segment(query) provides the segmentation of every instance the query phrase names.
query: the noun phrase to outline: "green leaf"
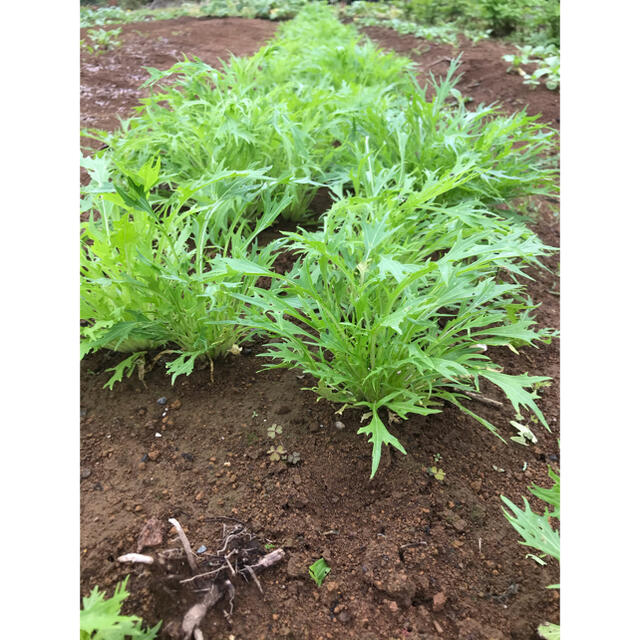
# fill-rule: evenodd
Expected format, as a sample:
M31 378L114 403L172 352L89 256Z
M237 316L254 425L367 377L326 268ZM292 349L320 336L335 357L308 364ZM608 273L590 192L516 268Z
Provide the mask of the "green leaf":
M520 414L520 406L524 406L531 410L545 427L550 431L550 429L542 413L534 402L535 395L525 390L538 382L544 382L551 378L539 376L517 375L510 375L484 369L479 374L484 377L502 389L505 394L511 402L517 414Z
M546 555L550 555L558 561L560 558L560 536L558 531L554 530L550 524L547 516L539 515L532 511L526 498L523 498L525 510L520 509L505 497L501 496L502 501L506 504L510 511L503 507L503 512L508 520L524 540L520 543L532 547Z
M389 432L384 424L380 419L377 412L377 407L371 405L371 419L369 423L361 427L356 433L370 435L368 442L373 443L372 456L372 466L370 480L374 477L380 463L382 444L392 445L401 452L406 455L406 451L398 439Z
M314 581L318 587L321 587L324 580L328 574L331 570L328 564L324 558L320 558L313 563L309 568L309 574Z
M141 627L142 620L135 616L124 616L120 614L122 604L129 594L126 590L128 575L124 581L116 586L114 595L107 600L105 592L99 591L97 585L88 597L82 597L82 608L80 612L80 623L81 637L93 640L154 640L163 622L159 622L152 628L147 630Z
M537 630L539 635L545 640L560 640L560 626L552 623L545 623L540 625Z
M121 361L119 364L112 368L107 369L106 371L114 371L114 373L104 386L106 389L107 387L112 391L114 383L122 381L124 374L128 377L132 375L133 371L138 367L140 363L144 363L145 350L140 352L136 352L127 358Z

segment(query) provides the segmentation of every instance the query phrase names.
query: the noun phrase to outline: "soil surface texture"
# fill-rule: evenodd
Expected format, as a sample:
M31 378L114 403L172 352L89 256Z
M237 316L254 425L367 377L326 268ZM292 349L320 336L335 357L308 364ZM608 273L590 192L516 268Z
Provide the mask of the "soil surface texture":
M264 595L253 582L238 581L231 623L217 605L205 618L201 628L208 640L310 639L407 640L533 640L541 621L559 622L559 592L544 588L559 581L559 566L551 560L544 568L525 557L527 549L502 514L500 494L520 505L530 483L550 486L546 467L559 468L559 347L557 342L521 350L519 355L497 348L495 358L508 372L550 376L554 384L541 390L539 404L553 432L529 422L539 440L526 448L511 441L514 411L494 388L482 389L486 396L502 402L502 407L473 402L470 407L499 426L506 444L451 406L436 416L416 417L391 427L409 453L384 455L376 479L368 481L372 453L364 437L356 435L362 413L351 409L337 416L337 407L302 389L313 382L298 372L278 369L262 373L261 343L246 344L241 354L216 363L214 383L210 382L208 366L171 385L161 358L143 382L133 377L110 390L102 389L119 357L104 351L86 358L81 365L81 470L81 591L84 596L97 584L111 595L116 583L131 573L124 612L141 616L148 625L164 620L161 638L180 637L176 630L184 614L203 594L166 589L149 570L116 563L119 554L138 551L138 537L149 519L158 518L163 542L142 551L151 553L175 545L168 518L178 518L193 547L215 549L221 537L220 515L237 518L256 534L261 546L285 549L285 560L259 574ZM184 19L123 25L120 48L99 56L81 55L81 125L112 130L120 117L129 117L143 93L136 89L146 78L145 65L166 69L185 54L219 66L218 58L252 54L274 34L276 24L256 19ZM559 124L559 95L544 88L529 90L518 76L508 75L501 56L511 48L495 42L461 45L464 76L457 87L477 104L500 101L508 112L526 107L556 128ZM455 50L380 28L367 28L366 33L381 46L414 58L423 81L428 73L443 74ZM546 261L549 271L534 272L530 290L540 326L559 329L558 256ZM541 199L533 227L548 245L559 246L559 221L549 202ZM332 568L321 589L308 576L308 566L322 556ZM296 465L271 461L266 451L275 444L300 457ZM273 423L283 428L274 441L266 433ZM446 473L440 481L427 471L433 464ZM532 508L542 510L542 504L531 498Z

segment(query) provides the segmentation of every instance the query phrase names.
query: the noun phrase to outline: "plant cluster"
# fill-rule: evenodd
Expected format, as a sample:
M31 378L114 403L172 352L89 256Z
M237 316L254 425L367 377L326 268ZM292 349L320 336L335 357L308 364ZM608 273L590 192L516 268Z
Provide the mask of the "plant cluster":
M266 351L271 366L298 368L314 377L317 396L365 411L361 431L373 445L372 476L377 471L383 443L405 450L385 424L383 409L401 417L438 413L446 400L496 433L495 427L464 404L483 381L501 388L517 411L527 408L547 427L536 404L535 385L548 380L539 376L505 374L491 359L489 347L529 345L552 337L550 331L534 329L533 305L524 288L528 266L541 267L540 258L550 252L525 225L513 206L513 200L554 193L555 168L549 158L555 137L524 112L503 117L493 105L470 111L455 85L456 60L442 81L431 78L432 98L418 85L409 60L379 51L351 26L340 24L328 7L313 4L280 28L278 38L248 59L233 58L218 71L198 60L184 60L165 72L150 69L149 96L117 133L92 132L107 148L82 162L92 177L81 204L90 217L82 226L82 354L104 347L125 355L108 384L149 367L144 355L154 350L171 357L166 367L173 378L192 371L197 360L210 361L233 352L254 331L273 337ZM316 229L299 228L266 245L258 243L260 233L279 219L316 223ZM293 251L298 260L285 275L272 268L277 250ZM331 194L334 205L320 219L312 206L319 188Z
M549 505L552 509L546 507L543 515L533 512L526 498L523 498L524 504L524 509L519 508L505 497L500 497L508 509L503 508L504 515L523 539L520 543L535 549L542 555L526 554L542 566L547 563L542 559L548 556L560 562L560 536L559 531L552 523L552 519L560 520L560 477L549 467L548 474L554 484L551 488L543 488L534 484L528 489L532 495ZM539 626L538 633L547 640L558 640L560 636L560 626L550 623L546 623ZM558 589L560 585L550 585L546 588Z
M125 616L120 613L123 602L129 595L126 589L129 576L115 587L114 595L110 598L106 598L106 593L99 590L97 585L88 597L82 597L82 608L80 612L80 640L155 640L162 622L158 622L152 629L143 629L142 620L136 616Z
M456 45L460 34L475 42L490 37L503 38L523 46L519 47L531 55L531 59L524 62L534 62L537 67L533 74L528 74L517 64L513 64L512 58L517 60L517 56L504 56L523 77L524 83L534 87L539 85L543 78L546 87L552 91L559 86L560 63L558 52L560 32L560 4L557 0L415 0L381 3L358 0L340 9L342 14L352 18L359 24L366 26L383 26L393 29L402 34L410 34L416 37Z
M82 48L90 54L98 55L117 48L121 45L121 41L117 39L122 30L121 28L109 29L111 30L99 29L89 29L87 32L87 39L82 39L80 44Z
M558 88L560 83L560 60L558 48L552 44L534 47L529 45L521 47L517 47L519 53L504 55L503 58L509 65L508 72L514 71L520 74L523 78L523 83L533 87L539 86L544 77L545 86L550 90L554 90ZM523 66L528 64L536 65L536 69L530 74L525 71Z

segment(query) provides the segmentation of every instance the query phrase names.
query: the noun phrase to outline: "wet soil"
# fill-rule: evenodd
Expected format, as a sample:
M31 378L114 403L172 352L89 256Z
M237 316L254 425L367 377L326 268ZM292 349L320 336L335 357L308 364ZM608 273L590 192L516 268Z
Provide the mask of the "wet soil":
M356 639L530 640L536 637L535 627L544 620L559 622L558 593L544 588L560 579L556 562L541 567L525 557L527 550L501 513L500 494L519 502L532 482L548 486L547 465L559 469L559 349L556 341L537 349L523 348L518 356L506 349L497 349L494 356L507 372L551 376L554 385L541 390L540 404L553 432L529 422L540 440L527 448L510 441L513 410L474 402L471 408L499 426L507 445L452 407L427 418L416 416L392 428L409 453L385 456L375 480L369 482L370 446L357 432L361 413L351 409L338 416L336 407L304 390L312 381L295 371L277 370L262 372L261 343L247 344L240 355L216 364L214 384L207 367L171 385L159 362L143 382L132 378L109 391L102 388L118 358L107 352L92 355L81 363L81 591L85 596L95 584L111 593L116 583L131 572L125 612L140 615L149 625L161 619L166 624L178 620L197 597L163 592L147 572L116 564L118 554L136 550L137 536L153 515L163 522L167 541L170 517L178 517L194 547L215 545L221 530L210 518L229 515L247 523L263 543L285 548L285 562L261 574L264 597L253 584L239 585L231 627L218 608L207 615L203 628L206 638L246 640L275 638ZM186 19L124 25L121 48L98 57L82 55L82 126L112 128L136 106L145 66L168 68L185 52L216 66L218 57L251 54L274 33L274 23L241 19L202 20ZM458 87L478 103L501 100L508 111L525 106L558 127L558 93L524 87L518 77L507 75L501 56L509 48L494 42L463 47L463 79ZM377 27L365 30L380 45L414 57L422 73L446 70L440 58L452 56L452 47L430 44ZM541 326L559 328L558 259L553 257L529 288ZM559 220L544 199L534 228L548 245L559 246ZM332 568L321 589L308 576L307 567L322 555ZM275 443L301 456L296 466L270 461L266 451ZM267 428L275 423L284 428L275 442L267 436ZM440 482L426 470L435 464L446 473ZM503 401L495 389L485 388L485 395Z

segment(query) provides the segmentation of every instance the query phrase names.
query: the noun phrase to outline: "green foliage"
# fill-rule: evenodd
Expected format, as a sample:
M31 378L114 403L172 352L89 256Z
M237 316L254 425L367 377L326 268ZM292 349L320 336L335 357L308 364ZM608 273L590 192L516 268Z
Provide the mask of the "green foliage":
M476 392L481 378L501 388L517 410L526 406L548 428L529 388L547 378L503 374L477 344L489 345L530 344L548 334L533 331L530 308L517 281L503 281L500 272L523 275L519 262L535 264L546 249L522 226L506 223L500 218L465 201L454 208L442 209L434 202L436 194L451 188L448 178L434 180L419 192L382 191L376 196L344 198L326 214L322 231L287 233L288 248L301 256L291 272L285 275L268 272L247 260L219 259L217 268L232 274L269 275L279 283L268 290L254 290L252 296L236 295L254 309L244 321L250 327L279 338L269 345L270 367L298 367L318 380L313 389L320 397L351 407L366 407L369 419L359 432L368 435L372 444L372 478L378 468L382 444L390 444L404 453L404 446L387 429L379 415L383 406L405 419L409 413L427 415L439 412L445 399L495 432L495 427L462 404L467 392Z
M292 18L299 13L302 8L309 3L309 0L210 0L202 5L202 11L204 15L220 17L226 17L237 16L249 18L263 18L273 20L284 20Z
M456 34L462 34L474 41L490 36L502 38L507 37L513 41L525 44L552 44L559 47L560 25L560 4L557 0L409 0L405 2L383 3L358 1L341 9L342 14L352 17L360 24L386 26L402 33L411 33L417 37L456 44Z
M116 586L114 594L111 598L106 599L106 593L99 591L97 585L89 596L82 599L82 608L80 612L80 640L152 640L156 637L162 622L158 622L153 628L147 630L142 627L142 620L135 616L125 616L120 613L123 601L130 595L126 590L128 575L124 581Z
M331 570L328 564L324 558L320 558L313 563L309 568L309 574L318 587L321 587L324 580L328 574Z
M526 498L523 498L524 504L524 510L520 509L505 497L500 496L508 509L502 508L505 516L523 539L520 544L532 547L542 554L541 558L533 554L526 554L540 564L546 564L542 558L550 556L560 562L560 537L559 530L553 527L551 521L552 517L560 521L560 477L549 466L548 474L553 483L552 488L545 488L534 485L528 488L531 494L548 504L552 509L545 507L544 514L538 514L532 511ZM538 627L538 634L546 640L560 640L560 629L559 625L546 622ZM550 585L546 588L559 588L559 585Z
M534 391L547 377L505 374L492 361L486 347L531 345L551 337L552 332L534 329L533 307L524 290L528 266L542 268L540 258L550 252L524 225L512 206L513 199L555 193L556 170L549 156L555 137L524 112L505 117L492 105L469 110L456 86L457 59L443 80L421 90L408 59L380 51L351 26L338 23L329 8L313 4L279 29L278 38L248 59L233 58L218 71L198 60L184 60L165 72L150 68L149 96L117 133L91 132L108 147L82 162L92 179L83 192L82 209L90 214L82 229L81 278L82 353L105 348L125 354L107 385L137 372L144 376L146 354L153 349L174 356L166 367L173 378L191 372L198 358L213 360L238 350L237 345L252 332L259 331L276 338L268 347L272 366L299 368L314 376L317 396L366 411L360 431L372 443L372 477L377 470L383 443L405 452L400 440L383 422L385 408L401 417L438 413L446 400L497 434L496 427L467 408L465 401L483 380L501 389L517 411L527 408L546 427ZM314 218L311 202L320 186L330 190L334 203L316 231L299 229L260 249L257 236L279 217L301 222ZM276 248L296 252L298 260L289 274L272 269ZM269 454L282 460L287 452L275 443ZM256 287L259 277L272 284L268 289Z
M546 640L560 640L560 626L552 623L545 623L540 625L537 630L539 635Z
M91 54L98 55L119 47L122 42L116 39L120 34L122 30L121 28L107 30L101 29L88 29L87 34L88 40L81 40L81 47Z
M230 278L211 273L209 265L214 254L251 257L266 268L274 261L273 245L258 250L255 240L258 233L272 223L286 202L274 203L266 192L263 196L263 215L252 228L245 216L247 194L263 188L262 175L255 172L234 173L219 172L215 186L213 180L205 186L218 188L217 197L209 206L184 210L183 205L189 193L179 192L174 202L158 208L149 193L158 180L159 163L148 162L136 174L125 174L126 183L103 183L107 175L106 160L89 162L94 178L85 195L84 206L91 214L89 220L81 225L81 309L83 354L102 348L129 354L115 369L115 373L107 383L109 387L142 366L144 352L162 347L176 356L166 367L172 378L192 372L196 359L205 357L211 360L229 353L246 335L246 330L234 325L216 323L239 315L242 306L228 291L248 292L258 278Z
M502 501L506 504L510 511L503 507L503 511L507 519L521 536L523 540L521 544L532 547L542 553L542 558L531 554L529 555L542 565L546 563L541 559L548 556L560 561L560 538L559 531L551 526L550 518L560 519L560 477L549 468L549 477L555 482L550 489L541 488L536 485L529 487L529 491L535 496L550 505L554 509L545 508L544 514L540 515L533 512L526 498L523 498L524 504L524 510L520 509L505 497L501 496Z
M557 47L553 45L539 46L535 47L528 45L523 47L518 47L518 53L504 55L503 58L509 65L508 71L514 71L519 73L523 78L523 83L533 87L539 86L542 78L546 78L545 85L549 90L555 90L559 87L560 81L560 59ZM537 68L530 74L525 71L523 66L528 64L536 65Z

